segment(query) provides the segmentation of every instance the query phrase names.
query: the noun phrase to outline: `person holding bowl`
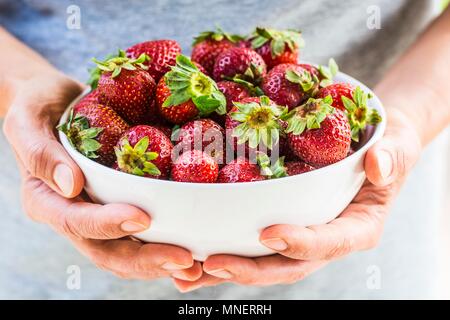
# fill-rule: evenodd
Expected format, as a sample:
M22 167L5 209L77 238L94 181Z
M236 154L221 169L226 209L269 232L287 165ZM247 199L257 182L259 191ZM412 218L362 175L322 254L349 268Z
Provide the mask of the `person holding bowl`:
M261 243L279 254L254 259L228 255L212 255L203 263L195 261L188 250L171 245L139 242L127 237L151 227L151 215L127 204L112 204L102 205L91 203L82 192L84 181L83 174L56 138L54 128L62 113L70 102L82 92L84 85L63 72L76 74L88 51L101 50L105 43L114 43L130 33L130 29L100 34L99 29L114 26L109 24L116 11L124 14L123 21L143 29L153 38L163 29L166 36L177 37L181 30L188 35L184 21L187 17L192 22L199 11L209 12L207 19L199 24L192 24L188 29L201 30L216 22L233 25L231 18L236 9L242 14L242 4L230 5L215 3L218 12L190 3L188 8L175 0L171 7L149 5L147 14L155 18L155 27L149 28L144 16L145 10L113 6L101 11L93 4L80 1L81 12L86 9L86 21L81 20L81 30L66 30L53 35L46 29L61 23L62 2L43 1L44 5L24 3L19 11L13 2L3 6L5 13L0 15L6 21L5 26L22 37L23 43L5 29L0 29L0 114L5 117L3 125L4 134L11 145L21 176L23 209L31 219L47 224L65 237L97 266L122 278L148 280L171 277L180 291L185 292L226 282L256 286L265 286L298 282L334 260L358 251L374 248L379 242L390 207L424 148L450 123L450 96L448 71L450 67L450 9L445 10L407 50L412 41L389 47L413 30L416 37L431 17L421 1L406 1L403 6L396 7L386 1L379 1L379 8L393 14L403 12L410 19L394 19L398 29L387 38L384 28L374 30L365 25L359 27L366 35L352 35L349 30L366 21L357 17L369 7L368 3L354 2L357 13L338 6L326 29L336 29L334 35L346 48L331 48L326 41L319 41L323 46L311 58L321 60L323 52L330 56L342 56L343 69L369 83L378 82L374 90L386 107L388 121L384 137L367 151L364 164L367 180L357 196L338 218L325 225L302 227L291 225L268 226L260 234ZM292 9L295 19L287 17L281 24L290 27L296 21L311 30L311 37L323 35L324 30L316 24L307 22L307 16L318 17L330 6L329 1L322 1L308 8L307 1L300 5L286 0L284 5ZM20 15L30 14L42 28L33 31ZM173 14L173 9L182 7L183 19L162 19ZM249 13L262 6L260 1L252 1L245 8ZM263 7L268 16L275 4L267 2ZM253 17L244 23L257 24L260 20ZM344 24L332 18L345 15ZM38 48L43 56L30 48L25 43ZM245 28L240 17L239 28ZM347 26L348 21L354 21L355 25ZM403 52L394 62L388 56L398 57ZM381 54L389 48L392 52Z

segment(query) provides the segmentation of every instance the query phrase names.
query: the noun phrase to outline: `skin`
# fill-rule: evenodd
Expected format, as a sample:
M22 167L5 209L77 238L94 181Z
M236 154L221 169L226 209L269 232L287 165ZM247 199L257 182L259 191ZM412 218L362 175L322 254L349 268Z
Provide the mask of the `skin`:
M143 279L172 276L178 289L185 292L226 282L257 286L291 283L301 280L330 262L353 252L373 248L379 241L390 205L397 195L406 177L419 157L423 147L450 123L450 93L448 89L450 62L450 8L428 28L428 29L388 72L375 90L387 108L388 124L385 136L368 151L365 160L367 180L357 196L338 218L327 224L308 227L289 225L274 225L263 230L260 236L261 243L277 251L275 255L252 259L228 255L212 255L201 265L193 261L190 253L182 248L157 244L142 244L126 236L150 227L150 218L139 209L125 204L96 205L91 203L81 192L84 182L83 175L54 137L54 125L68 102L80 92L82 86L58 72L41 57L0 29L0 53L9 59L0 59L0 114L5 115L4 132L14 149L22 176L23 205L26 213L34 220L48 224L71 240L75 246L98 266L121 277ZM137 230L123 229L124 221L133 221ZM23 59L31 62L21 69ZM10 65L17 66L11 71Z

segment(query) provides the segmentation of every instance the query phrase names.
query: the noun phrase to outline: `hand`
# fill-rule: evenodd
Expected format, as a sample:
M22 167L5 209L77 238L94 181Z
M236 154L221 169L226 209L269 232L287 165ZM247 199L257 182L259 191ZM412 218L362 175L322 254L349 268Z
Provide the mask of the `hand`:
M191 253L184 249L175 246L156 244L144 244L127 237L150 227L150 217L140 209L124 204L99 205L88 202L86 196L81 193L84 183L83 174L55 137L55 125L66 106L83 90L81 85L56 72L44 73L21 84L17 89L4 123L4 132L14 150L22 177L22 196L25 212L34 220L48 224L72 241L76 248L92 260L96 265L121 277L137 279L150 279L166 276L171 276L186 280L195 280L202 275L201 265L193 260Z
M198 281L190 282L174 279L176 286L183 292L190 291L205 286L217 285L222 282L232 282L245 285L256 285L260 286L293 283L302 279L331 261L355 251L370 249L376 246L381 236L385 219L389 211L389 206L397 194L406 176L420 155L421 144L417 134L407 117L398 111L393 111L389 116L388 126L384 138L373 146L368 152L365 159L365 168L367 179L359 193L339 217L327 224L307 227L301 227L293 225L272 225L261 232L260 239L262 244L279 253L275 255L252 259L229 255L217 255L209 257L203 264L204 275Z

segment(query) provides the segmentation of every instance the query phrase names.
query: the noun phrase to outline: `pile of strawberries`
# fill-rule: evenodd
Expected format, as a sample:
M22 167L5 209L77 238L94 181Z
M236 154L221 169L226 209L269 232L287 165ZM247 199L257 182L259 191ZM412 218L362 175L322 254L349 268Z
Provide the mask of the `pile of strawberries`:
M328 67L298 63L299 51L303 44L300 32L292 30L282 31L257 27L248 37L227 34L220 29L214 32L204 32L195 38L191 58L182 55L180 46L175 40L158 40L139 43L102 61L94 60L96 67L91 72L91 91L74 106L66 123L58 127L80 153L97 162L123 172L145 177L185 182L210 183L227 183L259 181L304 173L342 160L351 153L367 125L375 125L381 120L379 114L367 105L371 96L358 87L343 83L333 83L333 78L339 69L331 58Z

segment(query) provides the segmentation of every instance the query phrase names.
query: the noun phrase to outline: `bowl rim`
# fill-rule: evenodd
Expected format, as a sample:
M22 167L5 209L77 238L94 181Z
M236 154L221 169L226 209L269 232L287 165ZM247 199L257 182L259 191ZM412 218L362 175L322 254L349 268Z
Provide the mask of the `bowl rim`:
M373 133L369 140L356 151L354 153L339 161L330 165L297 175L284 177L283 178L249 182L233 183L203 183L181 182L169 180L165 180L146 178L122 172L100 164L84 156L70 144L65 134L60 131L58 132L60 141L66 150L76 163L81 161L84 165L94 169L103 171L107 174L123 175L132 180L137 178L136 182L141 184L146 183L159 184L163 185L167 184L171 186L176 185L181 185L192 188L218 188L222 189L229 188L238 188L258 185L269 184L275 185L284 182L288 183L306 176L312 176L320 174L326 175L327 171L331 170L339 166L343 166L348 162L359 156L365 156L366 151L378 141L379 141L384 134L387 121L387 117L385 109L382 103L375 93L370 88L360 81L342 72L339 72L335 77L340 79L336 83L348 82L353 85L361 87L365 92L373 94L371 100L374 104L376 109L380 114L382 121L376 125ZM59 124L63 123L66 119L70 110L79 100L90 92L89 88L82 92L79 96L70 103L59 120Z

